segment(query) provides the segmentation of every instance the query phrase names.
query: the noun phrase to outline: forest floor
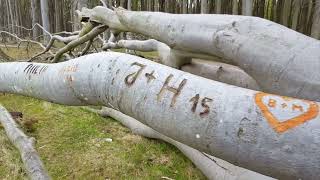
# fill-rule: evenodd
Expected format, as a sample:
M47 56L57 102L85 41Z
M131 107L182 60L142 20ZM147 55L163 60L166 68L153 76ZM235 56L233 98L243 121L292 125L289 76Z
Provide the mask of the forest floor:
M37 142L36 147L50 175L54 179L158 179L162 179L166 177L174 179L205 179L201 172L181 152L171 145L157 140L153 140L145 138L132 134L130 130L111 118L103 118L80 107L73 107L54 104L32 98L8 94L0 94L0 103L10 111L19 112L23 112L23 124L22 128L27 135L36 138ZM2 127L0 127L0 179L27 179L18 151L12 145L8 140ZM25 54L22 50L11 49L6 52L12 57L24 58L20 53ZM147 57L154 56L154 53L140 54ZM108 142L108 138L112 138L112 142ZM36 50L29 51L35 53Z

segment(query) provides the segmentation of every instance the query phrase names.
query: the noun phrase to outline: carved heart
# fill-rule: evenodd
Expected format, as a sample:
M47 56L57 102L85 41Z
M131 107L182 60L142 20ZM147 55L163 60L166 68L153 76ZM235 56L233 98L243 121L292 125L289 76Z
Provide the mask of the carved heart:
M255 95L255 99L256 103L261 110L264 116L276 132L282 133L288 130L306 122L313 119L317 116L319 111L318 104L315 102L281 96L270 94L260 92Z

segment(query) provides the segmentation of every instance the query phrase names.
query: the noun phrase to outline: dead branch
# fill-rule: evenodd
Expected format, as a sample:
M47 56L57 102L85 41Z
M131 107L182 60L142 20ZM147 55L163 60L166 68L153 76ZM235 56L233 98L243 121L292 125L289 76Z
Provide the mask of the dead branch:
M59 62L60 59L63 54L86 42L93 39L100 34L105 31L108 27L109 26L104 25L100 25L94 28L88 33L81 37L71 42L64 47L59 50L54 57L53 61L52 62L54 63Z
M39 42L31 40L27 40L19 38L18 36L9 32L5 31L0 31L1 36L2 35L4 34L14 38L18 41L18 45L17 48L19 48L22 42L23 43L27 43L26 49L27 48L29 48L29 44L35 44L39 46L40 47L45 50L47 48L44 45ZM50 50L46 51L50 53L50 55L54 55L53 54Z
M46 171L44 166L37 152L34 148L34 142L35 142L34 138L30 138L28 137L20 130L15 122L11 116L8 112L4 107L0 105L0 121L5 130L7 135L9 139L19 151L23 162L30 178L36 180L46 180L51 179Z

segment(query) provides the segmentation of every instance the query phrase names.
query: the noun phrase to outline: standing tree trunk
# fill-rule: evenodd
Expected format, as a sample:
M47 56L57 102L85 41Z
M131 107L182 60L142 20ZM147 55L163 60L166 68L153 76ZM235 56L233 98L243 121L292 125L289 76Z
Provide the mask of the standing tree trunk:
M10 14L10 22L9 20L10 24L7 24L11 27L12 33L15 33L15 29L14 24L15 26L14 19L12 11L11 1L9 0L7 0L7 7Z
M182 13L184 14L188 14L188 0L183 0L182 5Z
M221 14L221 8L222 4L221 0L215 0L215 13L217 14Z
M41 8L42 22L43 28L49 32L50 30L49 13L48 0L41 0L40 3L41 1L40 5L41 3ZM46 43L50 40L49 39L46 33L44 32L46 31L43 31L43 35L45 35L44 38L45 43Z
M313 22L311 31L311 35L313 38L320 39L320 0L316 0L315 9L313 17Z
M293 3L293 13L292 20L292 24L291 28L294 30L297 30L298 27L299 17L301 9L302 0L294 0Z
M232 3L232 14L234 15L238 15L238 0L233 0Z
M170 1L173 1L171 0L165 0L165 12L170 13L171 13L170 10Z
M252 11L253 1L251 0L242 0L242 15L248 16L252 16Z
M56 14L55 19L55 30L56 32L60 32L63 31L64 27L63 26L64 17L63 19L63 1L59 0L55 0L55 16Z
M291 6L292 0L284 0L283 10L282 15L282 22L281 20L282 25L287 26L288 28L289 24L289 19L291 10Z
M208 4L207 0L201 0L201 14L206 14L208 13L207 9L208 11Z

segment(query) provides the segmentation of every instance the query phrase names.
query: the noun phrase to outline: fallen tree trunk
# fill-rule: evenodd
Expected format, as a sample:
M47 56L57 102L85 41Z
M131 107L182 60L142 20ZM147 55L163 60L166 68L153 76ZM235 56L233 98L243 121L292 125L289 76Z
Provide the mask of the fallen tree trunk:
M226 63L232 64L241 68L257 81L260 87L265 91L282 95L303 98L311 100L320 101L319 91L320 93L320 50L320 41L314 39L275 23L258 17L227 15L219 15L213 14L209 15L185 14L172 14L156 12L142 12L128 11L121 9L116 9L117 19L122 24L121 28L133 32L142 34L158 40L165 43L173 49L191 53L198 53L222 57ZM108 18L106 15L100 14L101 17Z
M175 146L176 147L195 164L197 168L201 170L206 177L211 180L217 179L220 180L239 180L241 179L246 180L250 179L269 180L274 179L236 166L217 158L211 156L185 145L170 138L161 134L138 121L118 111L111 108L104 107L100 110L89 108L85 108L88 110L99 114L104 117L110 117L118 121L122 124L128 128L135 134L149 138L162 140Z
M178 68L182 70L199 76L218 81L233 85L240 87L247 88L255 90L260 90L259 86L258 86L256 81L242 70L240 68L230 65L224 63L220 63L212 61L208 61L196 59L197 60L191 60L191 57L195 57L211 59L219 61L218 57L207 57L203 55L195 54L191 55L185 54L181 54L177 53L173 50L167 45L163 43L153 39L143 41L137 40L121 40L116 43L116 48L124 48L132 50L136 50L146 52L156 51L160 59L160 63L171 67Z
M38 154L34 148L34 142L35 140L26 136L17 126L17 125L11 116L4 107L0 105L0 122L4 128L9 139L19 151L21 155L22 160L26 169L28 176L33 180L49 180L50 178L46 171L44 166Z
M320 144L320 128L319 103L310 101L278 96L232 86L203 78L134 56L120 53L98 53L82 57L62 63L55 64L19 63L0 63L0 92L15 93L30 96L57 103L68 105L103 105L112 107L136 119L155 130L175 140L239 166L281 179L289 178L317 179L320 172L318 166L320 159L318 148Z

